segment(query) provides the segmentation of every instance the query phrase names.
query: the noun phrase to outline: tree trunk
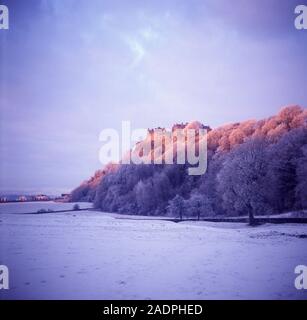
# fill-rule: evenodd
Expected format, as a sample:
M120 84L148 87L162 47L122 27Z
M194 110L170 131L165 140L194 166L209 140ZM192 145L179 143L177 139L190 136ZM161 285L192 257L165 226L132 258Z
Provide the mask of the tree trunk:
M256 223L252 209L250 209L249 212L249 225L254 226Z
M200 211L198 211L198 222L200 219Z

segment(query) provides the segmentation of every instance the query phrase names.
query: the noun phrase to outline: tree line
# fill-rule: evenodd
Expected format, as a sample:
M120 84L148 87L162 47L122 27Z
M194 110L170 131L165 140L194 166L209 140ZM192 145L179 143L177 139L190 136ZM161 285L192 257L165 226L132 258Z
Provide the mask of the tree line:
M71 201L85 200L94 202L94 207L103 211L142 215L168 215L181 218L188 217L237 216L248 215L252 224L255 215L260 215L306 209L307 205L307 110L298 106L292 106L283 109L275 116L259 121L251 120L224 126L208 131L208 167L206 173L200 176L188 176L186 165L156 165L150 164L110 165L102 170L96 172L95 176L82 184L72 192Z

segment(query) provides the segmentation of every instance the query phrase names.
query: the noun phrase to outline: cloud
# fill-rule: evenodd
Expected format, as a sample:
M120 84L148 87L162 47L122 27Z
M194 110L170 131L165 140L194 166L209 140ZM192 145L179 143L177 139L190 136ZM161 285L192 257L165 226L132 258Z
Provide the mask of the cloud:
M157 39L159 37L157 32L154 31L152 27L147 27L145 28L140 30L140 34L144 40L149 41L151 41Z
M124 40L133 55L133 61L131 64L132 68L137 66L141 63L149 49L154 44L157 39L159 39L159 33L154 30L152 26L148 25L150 26L139 28L137 28L134 32L135 36L124 36Z
M143 59L145 55L146 51L142 43L139 41L135 39L130 37L127 37L124 39L133 55L133 60L131 64L131 67L136 67Z

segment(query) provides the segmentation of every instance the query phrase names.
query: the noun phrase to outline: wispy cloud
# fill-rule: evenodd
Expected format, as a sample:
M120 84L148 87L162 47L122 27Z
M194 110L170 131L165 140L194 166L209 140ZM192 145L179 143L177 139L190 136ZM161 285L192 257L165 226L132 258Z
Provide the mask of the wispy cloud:
M142 43L139 41L131 37L127 36L125 37L125 41L129 48L132 54L133 58L132 62L130 66L132 67L136 67L143 59L146 53L146 51Z

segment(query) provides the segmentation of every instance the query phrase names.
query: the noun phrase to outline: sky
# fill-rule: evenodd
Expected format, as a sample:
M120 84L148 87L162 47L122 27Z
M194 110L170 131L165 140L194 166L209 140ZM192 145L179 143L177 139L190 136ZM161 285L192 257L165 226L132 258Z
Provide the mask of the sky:
M69 191L103 166L99 161L99 150L103 144L99 141L99 133L106 128L120 129L121 121L130 121L133 128L171 127L175 123L197 120L213 128L231 122L268 117L277 113L281 107L292 104L307 106L307 30L298 30L294 28L295 6L307 2L302 0L162 0L149 1L123 0L91 0L0 0L0 4L5 4L9 7L10 29L0 31L0 193L41 193L55 194Z

